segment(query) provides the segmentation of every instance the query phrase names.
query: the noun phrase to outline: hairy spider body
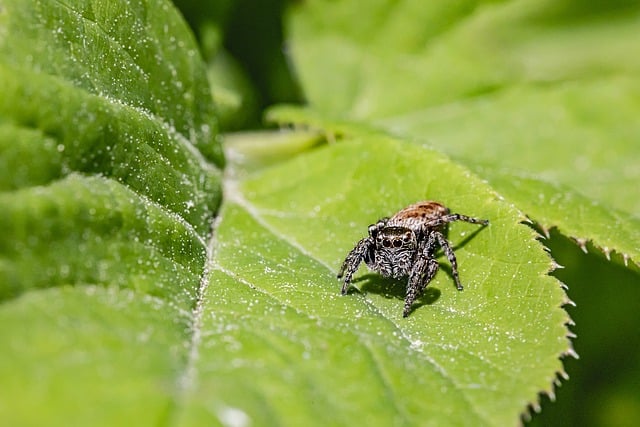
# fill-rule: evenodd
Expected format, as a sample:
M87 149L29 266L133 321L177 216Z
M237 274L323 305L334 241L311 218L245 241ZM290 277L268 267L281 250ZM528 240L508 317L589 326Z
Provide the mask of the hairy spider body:
M445 236L448 223L458 221L487 225L488 221L450 212L443 204L433 201L422 201L405 207L390 218L383 218L368 227L368 236L360 240L347 256L340 269L337 278L343 278L342 294L346 294L353 276L362 261L372 270L386 277L399 278L408 276L408 280L404 305L403 317L407 317L415 300L421 296L429 283L435 275L439 267L435 254L438 248L442 248L451 265L452 273L457 289L462 290L458 272L456 257L452 248Z

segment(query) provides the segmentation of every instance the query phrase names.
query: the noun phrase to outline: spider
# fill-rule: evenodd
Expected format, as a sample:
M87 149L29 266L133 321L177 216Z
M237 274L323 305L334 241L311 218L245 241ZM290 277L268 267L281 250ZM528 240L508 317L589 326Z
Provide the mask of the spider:
M436 201L422 201L410 205L399 211L390 218L383 218L368 227L368 236L360 240L347 256L342 265L338 274L338 279L343 278L342 295L346 294L353 276L363 259L369 268L385 277L399 278L408 276L403 317L407 317L415 300L421 296L429 283L435 275L439 267L435 254L438 247L442 248L451 265L452 276L459 291L464 290L459 278L456 256L446 236L447 224L456 221L463 221L475 224L488 225L489 221L450 212L448 208Z

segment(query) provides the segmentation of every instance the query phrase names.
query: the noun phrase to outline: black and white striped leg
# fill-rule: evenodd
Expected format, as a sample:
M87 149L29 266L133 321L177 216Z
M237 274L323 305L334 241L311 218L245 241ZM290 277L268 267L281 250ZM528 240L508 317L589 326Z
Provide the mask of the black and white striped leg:
M445 253L445 254L451 265L451 270L454 280L456 287L459 291L463 290L463 287L460 281L459 276L456 256L452 248L447 240L442 233L438 232L434 232L438 240L439 245L441 246Z
M365 257L365 256L371 249L374 244L373 240L369 236L360 240L356 246L350 252L343 263L337 276L338 280L344 276L344 279L341 293L346 294L354 273L356 272L360 264Z

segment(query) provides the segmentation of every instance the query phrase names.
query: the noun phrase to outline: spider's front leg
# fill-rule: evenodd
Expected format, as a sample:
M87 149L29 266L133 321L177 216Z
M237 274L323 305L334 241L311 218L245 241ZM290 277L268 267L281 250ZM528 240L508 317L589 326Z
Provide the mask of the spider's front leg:
M403 317L406 317L410 314L412 305L416 299L421 296L428 285L435 275L439 267L437 260L428 256L428 253L422 252L413 267L410 274L406 293L403 313Z
M372 250L374 246L374 240L370 237L365 237L358 242L356 246L352 249L345 259L337 276L338 280L344 276L344 280L341 292L344 295L347 291L353 275L357 270L363 259L367 260L373 257Z

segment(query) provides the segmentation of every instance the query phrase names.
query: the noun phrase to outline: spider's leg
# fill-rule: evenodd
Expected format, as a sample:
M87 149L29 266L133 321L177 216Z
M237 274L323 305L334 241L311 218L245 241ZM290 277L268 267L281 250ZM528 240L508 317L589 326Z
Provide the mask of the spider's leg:
M416 299L421 296L428 285L435 275L439 267L438 261L433 258L423 255L416 261L409 277L405 299L403 314L403 317L407 317L410 313L412 305Z
M370 251L374 242L369 236L360 240L347 256L342 265L337 276L338 280L344 276L343 286L341 290L342 294L346 294L348 287L353 275L357 270L361 262Z
M476 224L489 225L489 220L482 219L471 217L464 215L455 213L453 214L449 214L432 220L423 225L426 227L437 227L451 222L460 221Z
M459 291L463 290L463 287L460 281L459 276L457 264L457 260L454 252L451 246L448 241L443 234L437 231L432 232L437 238L439 244L443 249L447 258L451 265L452 276L453 276L456 286Z
M447 215L447 222L460 221L468 222L469 223L487 225L489 224L489 220L472 217L471 217L464 215L455 213L453 214Z

